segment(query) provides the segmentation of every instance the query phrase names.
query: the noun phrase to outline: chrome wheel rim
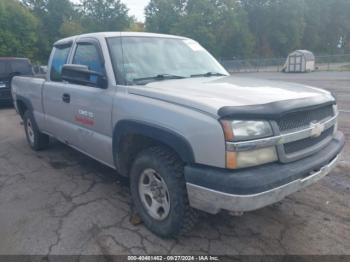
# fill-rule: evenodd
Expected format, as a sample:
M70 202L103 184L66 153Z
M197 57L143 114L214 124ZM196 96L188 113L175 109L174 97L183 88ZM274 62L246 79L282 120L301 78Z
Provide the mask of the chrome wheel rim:
M31 119L27 119L27 133L29 141L31 145L34 145L35 138L34 137L34 133L31 121L29 120Z
M139 194L142 203L148 214L153 218L157 220L161 221L167 218L169 214L170 210L170 197L169 193L168 188L164 180L159 175L154 169L148 169L143 171L140 177L139 182Z

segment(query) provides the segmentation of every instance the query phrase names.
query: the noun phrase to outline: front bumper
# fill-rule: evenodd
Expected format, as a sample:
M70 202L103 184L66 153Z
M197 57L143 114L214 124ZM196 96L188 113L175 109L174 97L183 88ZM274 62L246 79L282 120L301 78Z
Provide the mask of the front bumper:
M345 143L345 139L343 134L338 132L334 137L330 144L317 153L311 156L295 162L287 164L275 163L266 165L237 171L225 170L199 166L189 166L185 168L185 175L187 183L187 188L190 205L194 208L202 210L212 214L216 214L223 210L238 212L252 211L272 204L280 201L287 196L296 192L318 181L330 173L332 169L336 166Z

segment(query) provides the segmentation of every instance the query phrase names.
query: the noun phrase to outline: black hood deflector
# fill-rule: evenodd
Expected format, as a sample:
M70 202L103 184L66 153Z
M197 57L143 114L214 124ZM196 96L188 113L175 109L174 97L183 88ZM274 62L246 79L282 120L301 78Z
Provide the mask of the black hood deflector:
M298 99L279 101L266 104L253 105L232 107L230 106L223 107L218 111L218 115L222 118L227 118L241 120L239 119L251 120L255 119L256 120L261 119L274 120L278 119L282 117L288 113L297 112L314 109L329 105L333 105L337 103L334 98L332 99L328 96L317 96L312 98Z

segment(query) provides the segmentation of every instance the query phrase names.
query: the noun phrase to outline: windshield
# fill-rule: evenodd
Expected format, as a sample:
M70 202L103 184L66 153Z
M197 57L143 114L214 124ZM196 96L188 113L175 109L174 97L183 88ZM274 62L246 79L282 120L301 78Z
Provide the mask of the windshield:
M140 84L144 84L149 82L170 79L174 79L204 76L228 75L227 71L201 46L196 41L185 39L149 37L124 37L122 38L112 38L108 39L110 51L115 70L119 70L115 74L122 77L128 85Z

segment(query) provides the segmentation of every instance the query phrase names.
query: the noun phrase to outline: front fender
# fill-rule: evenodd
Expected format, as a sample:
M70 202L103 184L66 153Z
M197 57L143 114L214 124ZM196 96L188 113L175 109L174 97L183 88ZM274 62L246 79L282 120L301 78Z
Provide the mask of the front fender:
M120 143L123 137L130 134L143 136L159 142L171 148L177 153L184 163L189 164L195 163L195 158L192 147L188 141L182 136L171 130L149 123L140 121L132 120L122 120L116 124L114 128L113 141L113 153L115 160L116 166L119 166L117 162L116 156L118 155L118 151Z

